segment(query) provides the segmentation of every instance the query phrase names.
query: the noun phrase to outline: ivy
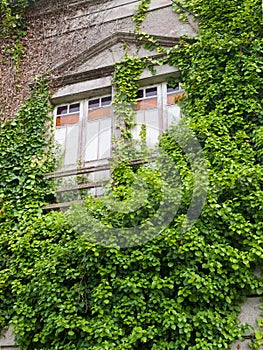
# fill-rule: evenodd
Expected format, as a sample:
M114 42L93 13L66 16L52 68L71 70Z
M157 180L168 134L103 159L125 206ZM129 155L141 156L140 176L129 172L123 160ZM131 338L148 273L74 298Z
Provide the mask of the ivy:
M21 43L21 39L26 35L26 22L24 16L25 10L36 0L19 0L17 1L1 0L0 5L0 40L5 40L5 50L7 54L10 54L15 63L15 67L16 69L24 53L23 47Z
M145 68L145 62L137 56L131 56L127 53L123 59L121 63L116 64L115 72L114 81L113 83L116 91L114 101L114 110L119 124L117 125L121 131L121 138L128 139L132 138L131 132L131 128L135 125L135 118L136 114L133 106L136 102L136 97L139 85L138 81L142 73Z
M150 58L146 57L142 59L137 56L132 56L129 54L127 52L121 62L115 65L115 71L113 81L113 85L115 90L114 103L114 112L119 123L117 126L120 130L120 134L121 138L126 139L131 139L132 137L131 130L134 125L135 127L135 121L136 113L134 108L137 101L137 94L139 86L139 80L141 75L145 69L149 69L154 74L154 70L153 66L156 62Z
M151 0L141 0L137 6L136 8L136 12L133 17L133 20L135 24L135 32L138 33L140 32L141 26L143 22L146 18L148 14L147 11L148 10L151 3Z
M162 51L162 47L161 46L155 38L151 35L147 33L142 31L141 28L143 21L147 18L149 6L150 6L151 2L150 0L143 0L137 5L136 10L136 12L133 17L133 20L135 24L134 32L137 36L138 42L147 50L153 50L157 48L161 51Z
M37 78L31 92L31 96L27 102L20 110L16 118L7 121L1 125L0 132L0 147L2 155L0 162L1 173L0 178L1 187L0 192L0 201L1 253L1 326L5 327L13 312L11 309L14 302L14 295L10 292L16 282L23 274L19 267L15 274L9 264L12 260L13 255L12 250L19 240L19 237L24 234L24 230L19 229L21 223L31 222L32 218L41 214L43 205L53 197L53 190L49 183L44 178L44 174L54 169L53 153L50 145L52 140L49 134L50 123L51 121L49 115L50 109L48 87L46 82ZM25 255L21 261L25 259Z
M53 201L53 185L43 176L54 169L52 138L48 137L51 124L48 85L38 79L27 102L21 109L16 118L5 123L0 130L0 184L1 264L0 321L2 327L13 326L20 350L127 349L189 349L226 349L246 331L239 326L237 315L248 293L262 294L263 280L254 274L256 266L263 266L262 195L262 115L263 84L262 67L262 30L261 3L250 0L189 0L186 9L199 17L199 31L193 43L187 38L181 39L180 45L164 51L165 57L159 64L164 62L179 67L187 98L182 101L185 121L197 137L202 147L209 173L207 200L200 217L186 232L180 229L193 195L193 174L187 158L177 140L179 127L175 125L162 136L159 143L160 153L168 156L181 178L182 194L179 207L173 218L161 231L142 245L122 246L113 243L107 247L92 239L120 229L133 227L148 220L164 202L171 204L178 201L178 192L171 191L173 183L178 183L168 164L163 176L159 168L130 164L121 161L114 172L105 197L110 196L109 201L88 197L85 204L85 217L81 211L44 213L41 208L45 203ZM143 70L152 66L153 62L128 55L116 67L114 85L116 93L115 104L122 139L131 141L132 129L135 122L135 113L132 107L135 102L139 79ZM103 228L91 225L87 233L90 237L79 234L83 218L104 224ZM140 207L135 199L146 189L132 185L142 182L146 184L148 195ZM258 349L262 342L262 332L255 331L253 349ZM139 21L145 17L149 2L141 2L143 14ZM144 146L147 130L143 127L141 133ZM170 186L163 189L166 178L171 180ZM150 228L144 231L146 236L152 232ZM180 2L183 11L186 2Z

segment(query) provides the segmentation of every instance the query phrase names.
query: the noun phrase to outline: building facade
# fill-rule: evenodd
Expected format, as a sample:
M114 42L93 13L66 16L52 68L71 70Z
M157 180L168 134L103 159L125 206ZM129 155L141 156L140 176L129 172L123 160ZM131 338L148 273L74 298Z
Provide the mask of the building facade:
M56 1L56 5L51 1L39 0L27 13L30 22L29 31L32 43L37 42L42 49L37 58L35 48L31 54L36 56L30 77L34 76L41 64L41 73L47 70L51 72L53 84L54 123L55 135L59 150L60 163L56 173L49 176L62 179L78 175L80 169L86 169L91 182L101 181L109 176L108 162L112 154L112 139L118 132L113 108L111 104L114 98L114 89L112 85L112 78L115 63L120 62L127 51L131 55L158 57L158 52L146 50L139 45L134 31L135 25L132 19L138 0ZM136 126L133 130L134 137L139 138L141 126L146 125L146 140L149 146L153 146L157 141L159 135L180 118L180 110L174 98L183 92L179 82L179 72L176 67L164 66L157 68L155 76L149 71L144 71L141 77L136 106ZM193 21L182 23L172 10L170 0L153 0L148 11L148 15L142 26L142 30L152 35L165 47L169 48L176 44L182 35L195 35L198 25ZM249 298L242 311L241 321L255 324L255 320L259 315L259 298ZM0 342L0 349L15 349L10 330ZM232 349L248 349L247 341L233 345ZM98 196L100 188L90 186L89 191ZM62 182L61 186L78 186L73 182ZM41 38L39 43L38 25L41 24ZM169 85L170 77L178 84ZM60 202L67 202L61 194ZM52 208L58 208L62 203L57 203Z

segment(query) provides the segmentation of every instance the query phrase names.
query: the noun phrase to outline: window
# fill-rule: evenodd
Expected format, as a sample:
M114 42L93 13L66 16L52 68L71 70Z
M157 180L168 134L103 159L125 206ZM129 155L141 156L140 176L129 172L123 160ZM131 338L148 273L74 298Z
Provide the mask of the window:
M88 120L92 120L111 116L112 114L112 106L111 108L112 97L113 96L110 95L106 96L94 99L88 101Z
M179 82L175 82L173 85L169 85L169 82L166 86L166 100L167 120L167 127L169 127L172 123L177 122L179 122L181 116L181 112L180 108L177 104L176 99L181 94L183 90Z
M181 90L179 82L176 83L176 84L172 86L171 85L170 86L168 82L167 86L167 93L172 93L177 92Z
M107 95L97 96L77 102L57 106L55 110L55 135L56 139L61 146L62 154L62 162L65 169L75 169L80 161L83 166L95 166L101 164L111 157L111 150L113 127L115 125L112 104L112 96L109 91ZM180 118L180 110L175 101L175 97L183 91L179 83L172 86L164 82L159 84L142 87L138 90L137 97L137 102L135 105L137 125L133 128L133 135L138 140L143 123L146 125L146 141L149 146L153 146L157 141L160 134L169 127L170 124Z
M139 89L137 95L137 101L138 101L135 106L135 110L142 110L154 108L157 108L157 97L158 91L157 86L153 86L155 87L150 87Z
M107 96L90 100L88 102L89 109L97 108L102 107L108 106L111 105L112 100L112 96L110 95L108 96Z
M85 137L84 143L85 145L83 152L83 157L85 162L98 161L109 158L111 155L112 122L113 111L111 105L112 99L112 95L107 95L97 98L88 100L88 114L86 120L86 126L84 131Z
M60 146L60 151L58 156L60 160L64 167L76 167L79 150L79 144L80 140L79 136L81 113L81 102L74 102L76 103L62 105L57 107L55 111L55 123L56 127L55 132L55 139Z
M112 121L112 97L109 93L108 95L98 97L90 99L85 99L81 101L57 106L55 110L55 138L60 147L60 156L63 170L76 168L79 163L85 165L98 165L101 160L108 159L111 155Z
M181 87L179 82L175 83L177 84L170 86L172 85L167 84L167 105L175 104L175 97L178 96L179 93L183 91Z
M153 87L151 87L139 89L137 95L137 99L141 99L150 97L155 96L157 96L157 86Z
M71 124L75 124L79 122L79 115L80 107L80 103L73 103L75 104L70 104L57 107L56 118L56 126L62 126Z

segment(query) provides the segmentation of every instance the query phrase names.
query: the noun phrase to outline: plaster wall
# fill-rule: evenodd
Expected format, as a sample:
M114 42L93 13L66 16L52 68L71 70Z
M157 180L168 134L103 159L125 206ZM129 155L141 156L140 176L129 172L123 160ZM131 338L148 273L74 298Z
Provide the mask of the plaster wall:
M42 21L45 29L43 36L43 40L49 45L55 45L56 47L53 52L53 66L58 65L73 55L86 49L118 31L132 33L134 30L134 23L132 19L139 1L128 1L117 0L113 1L101 1L93 3L89 2L81 3L77 6L75 1L68 2L68 6L62 7L53 14L46 11L38 12L38 7L32 8L28 14L32 21ZM153 0L149 9L149 15L143 25L143 30L151 34L176 37L183 35L194 35L197 28L197 23L192 23L188 24L180 22L177 15L172 11L170 0Z
M20 75L14 74L13 63L8 57L1 57L1 53L5 50L0 51L0 61L6 61L5 65L0 65L0 76L3 77L0 92L3 102L0 106L0 114L5 118L12 117L27 97L29 93L28 84L33 81L36 75L40 75L47 71L54 72L54 68L60 66L80 53L89 49L104 39L113 35L117 32L133 33L135 27L132 17L140 0L83 0L79 1L69 0L37 0L35 4L29 8L26 14L28 21L28 34L23 43L25 54L20 66ZM194 35L198 25L192 21L188 24L180 22L177 14L173 13L171 6L171 0L152 0L148 17L143 25L143 30L152 34L175 38L185 34ZM68 73L63 70L63 74Z

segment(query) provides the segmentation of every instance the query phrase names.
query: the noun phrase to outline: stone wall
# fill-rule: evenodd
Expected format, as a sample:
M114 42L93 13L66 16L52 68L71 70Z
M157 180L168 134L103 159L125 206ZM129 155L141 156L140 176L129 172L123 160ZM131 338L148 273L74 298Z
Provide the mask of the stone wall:
M139 0L89 1L60 0L54 1L38 0L34 6L30 7L26 14L29 24L27 37L23 40L25 55L21 63L19 73L14 72L14 63L4 53L3 47L4 43L0 43L0 62L6 61L4 65L0 63L0 74L1 78L0 91L2 98L0 112L5 118L13 116L16 111L28 95L29 90L28 85L35 77L53 69L82 52L90 48L105 38L110 36L117 32L134 33L134 24L132 17ZM196 31L197 23L185 24L179 21L178 16L172 12L170 0L153 0L149 10L149 15L142 28L151 34L172 37L178 37L184 34L192 35Z

